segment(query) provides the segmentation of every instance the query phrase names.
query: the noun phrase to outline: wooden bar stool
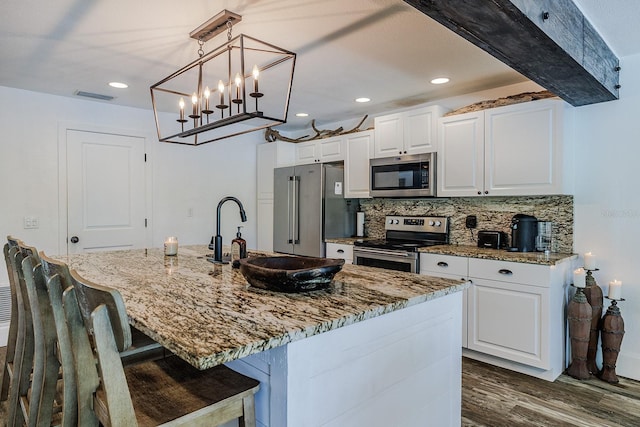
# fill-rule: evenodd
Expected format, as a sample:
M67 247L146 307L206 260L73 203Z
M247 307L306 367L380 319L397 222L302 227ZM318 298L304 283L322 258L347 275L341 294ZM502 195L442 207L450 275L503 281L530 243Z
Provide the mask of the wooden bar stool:
M8 337L6 349L5 360L1 368L3 373L0 376L0 401L4 401L8 399L8 395L9 387L13 377L14 359L18 327L18 318L16 273L10 260L18 250L17 246L11 247L7 242L3 249L9 279L11 306L10 320Z
M129 347L125 347L124 342L123 331L114 329L114 333L122 361L125 366L132 364L165 357L169 352L158 343L137 329L128 326L126 317L120 320L131 332L131 343ZM63 290L72 285L72 281L69 269L65 263L53 259L40 252L40 258L43 265L43 269L46 277L49 278L56 274L59 276ZM86 322L90 319L91 311L95 308L97 303L106 303L111 317L119 315L116 309L109 308L114 306L115 302L98 301L94 301L91 293L88 295L83 294L81 289L78 294L84 300L82 315ZM120 326L120 322L113 322Z
M64 290L63 303L67 324L70 329L78 382L79 426L94 426L100 423L114 427L142 425L198 425L215 426L238 418L241 426L255 427L254 396L259 387L259 382L236 372L222 365L203 371L198 370L175 356L130 366L123 368L113 330L122 330L122 338L125 345L130 343L124 303L119 293L112 289L97 285L82 278L72 271L73 286ZM87 324L81 313L89 295L96 305ZM51 281L59 280L58 276L52 276ZM98 302L104 297L105 303ZM111 315L114 309L117 315Z

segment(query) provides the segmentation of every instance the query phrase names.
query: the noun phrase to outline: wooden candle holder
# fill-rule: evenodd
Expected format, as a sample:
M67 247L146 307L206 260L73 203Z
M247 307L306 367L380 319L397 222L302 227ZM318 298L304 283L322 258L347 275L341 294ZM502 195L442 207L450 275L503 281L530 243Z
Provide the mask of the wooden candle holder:
M624 301L624 299L615 300L613 298L611 304L602 320L602 338L603 370L598 374L599 378L609 383L615 384L619 382L618 378L615 371L616 364L622 341L624 334L624 322L619 309L617 305L617 301Z
M599 370L596 364L596 357L598 346L598 341L600 330L603 307L603 293L601 289L597 284L592 274L593 271L598 271L598 269L593 270L587 270L586 281L586 287L584 291L586 298L592 309L592 315L587 356L587 365L589 372L593 375L597 375Z
M586 298L583 288L576 288L576 291L568 307L568 313L569 333L571 345L571 364L567 370L567 374L579 380L585 380L591 377L587 364L587 357L590 335L590 329L592 321L592 309Z

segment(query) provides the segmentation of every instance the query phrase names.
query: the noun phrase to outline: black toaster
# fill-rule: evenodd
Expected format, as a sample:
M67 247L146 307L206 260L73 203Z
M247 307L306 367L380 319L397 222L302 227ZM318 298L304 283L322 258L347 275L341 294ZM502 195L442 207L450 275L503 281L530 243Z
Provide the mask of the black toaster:
M507 233L499 231L478 231L478 247L485 248L497 249L506 248L508 244L508 237Z

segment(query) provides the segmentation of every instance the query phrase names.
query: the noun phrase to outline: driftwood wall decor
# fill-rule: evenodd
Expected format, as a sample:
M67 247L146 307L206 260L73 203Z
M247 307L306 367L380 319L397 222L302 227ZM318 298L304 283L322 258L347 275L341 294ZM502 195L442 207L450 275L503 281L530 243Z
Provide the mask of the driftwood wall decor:
M295 143L327 138L342 135L354 133L361 131L360 127L365 122L369 115L365 115L361 121L353 128L346 131L341 127L334 130L321 130L316 127L315 123L315 119L310 123L315 133L313 136L307 135L297 138L289 138L281 135L278 131L273 129L270 127L265 130L265 138L267 142L274 142L278 140L282 141Z
M449 116L498 107L543 99L558 97L556 95L548 91L541 91L539 92L527 92L509 96L492 100L481 101L446 113L445 116Z

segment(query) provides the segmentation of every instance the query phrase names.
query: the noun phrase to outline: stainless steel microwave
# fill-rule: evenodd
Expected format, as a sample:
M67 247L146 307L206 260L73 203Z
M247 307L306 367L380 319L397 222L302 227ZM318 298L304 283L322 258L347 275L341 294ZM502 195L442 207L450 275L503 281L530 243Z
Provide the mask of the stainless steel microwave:
M373 159L370 160L371 173L370 178L370 193L372 197L434 197L436 193L435 178L436 152L423 154Z

